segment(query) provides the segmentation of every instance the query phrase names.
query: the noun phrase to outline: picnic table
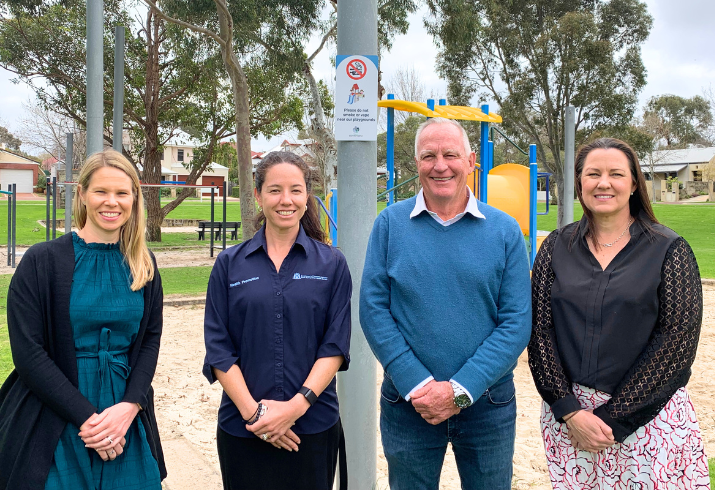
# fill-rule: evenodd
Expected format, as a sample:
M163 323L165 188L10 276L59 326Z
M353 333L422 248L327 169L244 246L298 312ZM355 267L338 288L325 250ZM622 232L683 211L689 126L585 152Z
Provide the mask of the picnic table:
M237 240L237 232L241 225L241 221L227 221L225 224L227 233L230 230L230 240ZM204 240L206 231L210 232L212 225L212 221L198 221L198 240ZM213 221L213 227L215 235L215 240L218 240L221 236L222 229L223 225L223 221Z

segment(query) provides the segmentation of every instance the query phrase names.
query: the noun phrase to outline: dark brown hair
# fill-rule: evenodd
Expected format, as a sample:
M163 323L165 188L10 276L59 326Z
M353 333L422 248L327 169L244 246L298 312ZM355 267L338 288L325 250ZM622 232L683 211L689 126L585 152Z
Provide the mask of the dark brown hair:
M301 157L293 153L281 151L267 153L257 166L255 174L255 186L258 193L260 193L264 184L267 172L270 168L278 164L285 163L294 165L302 171L304 178L308 195L307 204L307 210L301 218L300 222L306 234L311 238L322 243L326 243L326 236L324 231L320 222L319 211L315 197L312 192L313 175L311 170ZM265 223L265 215L261 209L258 215L255 219L255 224L258 229Z
M598 244L593 233L594 227L594 219L593 214L584 203L581 179L586 158L593 150L602 149L615 149L620 151L627 157L632 178L637 187L629 199L629 207L632 218L639 223L646 232L652 239L657 232L651 226L658 223L652 209L648 195L644 176L641 170L638 158L634 150L626 142L613 138L600 138L579 148L575 160L575 185L578 198L581 204L588 223L588 229L587 236L591 238L594 245L598 250ZM580 222L574 230L570 241L572 244L579 232Z

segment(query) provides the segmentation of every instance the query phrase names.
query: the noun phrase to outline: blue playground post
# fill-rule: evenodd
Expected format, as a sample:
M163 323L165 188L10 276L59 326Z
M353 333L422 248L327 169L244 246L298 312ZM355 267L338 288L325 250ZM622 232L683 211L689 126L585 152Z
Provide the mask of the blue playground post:
M439 99L438 104L440 106L445 106L447 105L446 100L447 99Z
M490 169L489 162L489 150L488 146L489 130L489 122L481 122L480 157L481 174L480 179L480 189L478 199L483 202L487 202L487 191L488 174ZM489 115L489 106L485 104L481 106L481 111L485 114Z
M387 110L387 129L386 152L387 180L387 189L391 189L395 186L394 173L394 108L390 107ZM394 203L394 191L388 194L387 199L387 206L388 206ZM390 100L394 100L394 94L388 94L387 99Z
M330 190L332 194L330 198L329 205L330 212L334 222L337 223L338 215L338 188L334 188ZM330 230L330 237L333 247L338 247L338 236L337 229L333 226Z
M428 99L427 101L427 105L430 110L433 111L434 111L435 106L435 102L434 99Z
M536 254L537 242L537 186L538 170L536 154L536 145L532 143L529 147L530 186L530 194L529 198L530 202L529 225L530 260L530 265L533 269L533 266Z

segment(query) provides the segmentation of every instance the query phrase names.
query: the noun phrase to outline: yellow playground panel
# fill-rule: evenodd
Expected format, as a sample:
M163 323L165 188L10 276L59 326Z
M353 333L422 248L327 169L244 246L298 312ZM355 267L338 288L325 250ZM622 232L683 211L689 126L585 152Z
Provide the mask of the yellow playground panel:
M524 235L528 235L529 225L529 168L522 165L507 163L493 168L488 175L488 195L487 204L505 212L517 220ZM476 195L474 187L474 179L468 178L468 185Z

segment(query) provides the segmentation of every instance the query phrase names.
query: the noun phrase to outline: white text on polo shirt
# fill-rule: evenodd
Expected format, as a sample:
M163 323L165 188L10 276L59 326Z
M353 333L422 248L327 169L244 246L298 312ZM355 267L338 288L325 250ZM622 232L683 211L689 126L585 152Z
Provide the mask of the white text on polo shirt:
M299 273L295 273L293 277L294 280L301 279L306 279L321 280L326 281L329 279L326 277L322 276L306 275L302 275Z
M241 281L238 281L229 285L230 288L237 286L250 282L255 281L259 279L259 277L255 277Z

